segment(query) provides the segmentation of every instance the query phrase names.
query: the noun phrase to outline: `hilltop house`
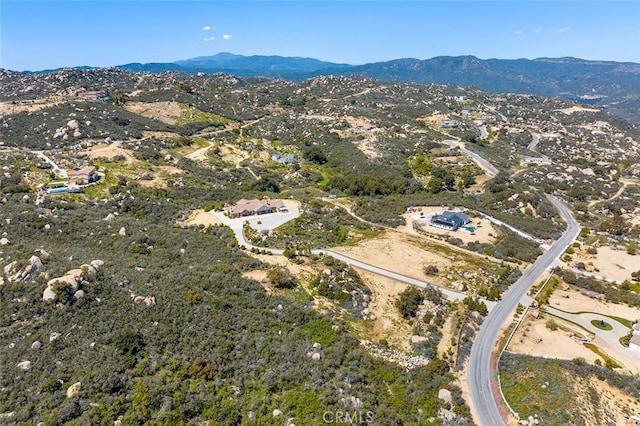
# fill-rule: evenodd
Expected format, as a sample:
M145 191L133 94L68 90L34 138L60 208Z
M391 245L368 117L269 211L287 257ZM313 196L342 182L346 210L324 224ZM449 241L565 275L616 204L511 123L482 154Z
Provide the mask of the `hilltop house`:
M266 200L261 200L253 199L251 200L241 199L234 205L227 208L226 210L230 217L234 218L247 216L267 214L277 212L287 212L288 210L283 201L278 199Z
M436 227L449 230L455 231L461 227L471 222L471 220L469 216L463 213L450 211L445 211L441 213L433 215L430 220L430 225Z
M295 154L289 154L283 155L277 154L273 154L271 158L272 158L272 160L276 161L284 165L289 165L297 161L297 158Z
M76 96L84 100L95 101L104 101L108 99L108 97L104 92L100 91L89 91L84 90L76 92Z
M95 182L99 180L99 176L96 171L94 167L85 167L83 168L77 167L68 171L67 175L69 179L69 184L81 185Z
M529 163L544 164L552 164L552 160L546 157L525 157L525 162Z

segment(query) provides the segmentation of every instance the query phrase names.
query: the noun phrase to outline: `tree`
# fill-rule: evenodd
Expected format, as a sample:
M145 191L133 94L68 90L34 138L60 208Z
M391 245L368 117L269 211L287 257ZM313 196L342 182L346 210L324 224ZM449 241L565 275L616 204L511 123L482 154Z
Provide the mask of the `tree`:
M424 268L424 273L427 275L434 275L438 273L439 271L436 265L426 265Z
M476 183L475 177L473 174L469 173L465 173L462 177L462 182L465 188L468 188Z
M274 266L267 271L267 279L277 288L292 288L296 286L295 281L289 270L283 267Z
M443 182L446 188L450 191L454 190L455 186L455 176L449 172L447 172L444 177Z
M396 302L396 306L403 318L408 319L416 316L417 311L420 305L424 300L424 294L422 290L416 287L409 287L400 294L398 299Z
M306 160L318 165L321 165L327 163L328 159L320 147L316 146L313 146L308 148L308 149L304 151L303 156Z
M432 193L435 194L440 193L442 190L443 182L441 178L436 177L432 177L428 183L427 186L427 190Z

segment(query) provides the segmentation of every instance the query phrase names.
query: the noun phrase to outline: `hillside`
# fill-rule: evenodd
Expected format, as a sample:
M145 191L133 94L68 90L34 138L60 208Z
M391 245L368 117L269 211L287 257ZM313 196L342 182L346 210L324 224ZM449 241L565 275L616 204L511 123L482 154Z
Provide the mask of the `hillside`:
M308 58L257 55L247 56L224 53L219 53L215 55L182 60L171 63L134 63L119 65L120 69L137 72L160 72L173 71L193 73L223 73L240 76L268 77L299 82L312 77L333 75L350 76L363 76L391 82L428 83L473 86L495 93L510 93L529 94L573 100L603 108L615 115L636 125L640 125L638 88L640 84L640 64L605 61L592 61L575 58L546 58L509 60L501 59L482 59L472 56L449 57L445 56L422 60L413 58L406 58L360 65L339 64Z
M0 70L0 267L0 386L5 396L0 403L0 421L87 424L106 423L321 424L338 411L373 419L375 424L468 424L474 421L464 391L465 364L475 333L488 309L565 226L545 194L553 194L570 206L587 230L560 267L576 269L586 248L633 247L640 243L639 129L605 111L572 101L527 94L498 95L469 86L388 82L367 77L321 76L297 82L220 74L134 72L110 68L31 74ZM270 226L270 216L241 218L227 226L222 209L253 198L286 201L288 221ZM319 248L330 249L461 296L447 299L436 289L424 290L315 252ZM470 215L470 229L453 232L431 228L422 216L446 209L462 209ZM97 171L97 182L80 182L81 192L55 193L62 185L74 189L69 175L75 169ZM632 270L618 271L630 285L615 290L611 299L636 301Z

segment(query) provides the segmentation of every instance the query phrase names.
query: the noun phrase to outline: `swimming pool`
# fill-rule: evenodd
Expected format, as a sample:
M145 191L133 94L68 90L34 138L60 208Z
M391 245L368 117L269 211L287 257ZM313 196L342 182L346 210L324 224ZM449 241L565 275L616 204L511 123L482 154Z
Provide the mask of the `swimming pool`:
M470 232L473 232L478 228L474 226L469 226L471 225L462 227L463 230Z
M68 192L68 188L67 187L63 187L61 188L52 188L47 191L48 194L57 194L66 193Z

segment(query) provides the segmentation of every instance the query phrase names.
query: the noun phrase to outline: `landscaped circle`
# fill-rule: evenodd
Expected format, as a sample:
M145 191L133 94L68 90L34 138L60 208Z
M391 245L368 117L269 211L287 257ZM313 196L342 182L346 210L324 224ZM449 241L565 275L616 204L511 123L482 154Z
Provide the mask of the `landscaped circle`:
M603 320L592 320L591 323L593 326L601 330L608 331L612 330L613 329L612 325L608 323Z

